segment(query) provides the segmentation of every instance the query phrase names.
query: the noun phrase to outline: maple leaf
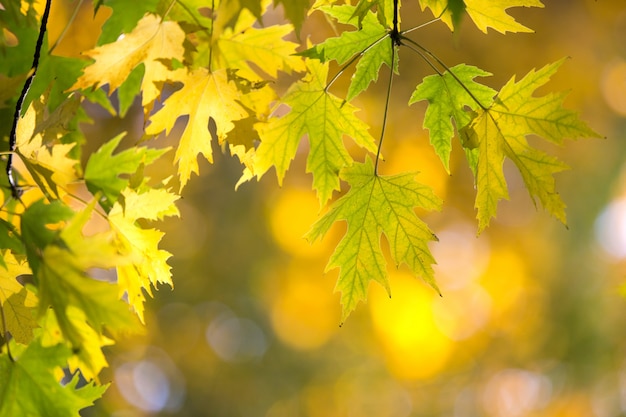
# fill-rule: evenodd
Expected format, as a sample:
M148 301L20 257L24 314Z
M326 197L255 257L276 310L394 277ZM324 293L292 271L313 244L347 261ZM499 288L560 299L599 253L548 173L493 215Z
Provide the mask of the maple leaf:
M394 5L393 0L359 0L354 8L353 17L358 17L358 27L361 29L363 21L370 11L375 8L377 11L376 15L381 25L388 27L393 26L393 13Z
M4 330L9 332L16 341L20 343L29 343L33 337L33 331L37 326L34 314L37 303L37 297L31 292L26 289L17 279L18 276L26 275L30 275L31 271L25 260L17 260L11 252L4 252L2 257L5 264L3 268L0 268L0 306L3 310L4 314L4 318L7 328Z
M250 78L259 71L249 67L251 63L268 75L276 79L279 70L288 73L295 71L304 71L305 67L302 58L294 55L298 44L282 39L293 31L291 25L275 25L263 28L255 28L250 26L254 23L245 21L237 24L233 29L227 28L217 40L217 49L212 62L212 68L229 68L242 70L239 75Z
M85 68L83 73L70 89L86 89L94 85L98 88L109 83L109 95L113 93L127 78L134 68L143 63L145 70L142 85L142 102L144 106L152 102L160 95L160 90L154 82L169 80L173 71L164 62L174 59L183 62L185 33L176 22L164 21L158 16L146 14L137 24L132 32L120 38L115 42L101 46L84 53L96 61Z
M56 143L54 147L44 143L41 131L41 125L51 127L58 123L62 123L60 119L56 120L37 121L38 113L35 107L41 104L34 100L29 107L18 125L16 136L16 151L29 172L33 180L47 196L60 197L59 188L64 189L72 182L78 179L76 169L78 161L70 156L75 143L64 144Z
M285 174L296 153L300 141L304 135L308 135L310 147L306 170L313 174L313 187L317 192L320 203L324 204L331 198L333 190L338 190L340 185L338 175L340 169L352 164L353 160L343 144L343 135L350 136L359 146L373 152L377 151L374 141L368 132L368 126L354 115L356 108L326 91L325 82L328 72L328 65L315 60L308 60L309 74L303 79L292 86L283 98L282 103L290 107L290 112L282 117L273 117L265 124L260 124L258 129L261 142L256 152L254 164L254 174L259 178L273 166L275 167L279 184L281 184Z
M86 272L95 268L110 269L123 260L112 243L112 235L108 232L87 237L83 236L82 229L90 217L95 205L95 201L77 214L57 200L47 205L40 200L28 206L21 218L21 224L24 242L28 242L26 247L29 264L33 271L40 301L38 311L39 316L44 315L50 306L54 310L59 326L72 346L79 348L86 337L67 315L67 308L73 306L83 311L90 326L101 335L103 325L112 331L131 331L136 329L136 321L126 303L119 299L116 285L90 278ZM57 230L49 230L53 224Z
M510 158L519 169L533 202L537 196L542 206L563 223L566 224L565 206L555 188L553 174L568 168L565 164L539 150L530 147L525 137L531 134L536 134L555 144L561 144L565 138L600 137L581 120L576 113L561 106L567 93L553 93L540 97L532 97L533 92L548 81L564 61L563 59L537 71L533 70L517 83L513 76L499 93L492 106L485 110L480 109L468 129L470 138L468 143L478 148L476 175L477 194L475 204L479 226L479 232L488 226L490 219L496 215L497 204L500 199L508 199L508 194L502 166L505 157Z
M147 165L154 161L167 151L167 149L161 150L142 147L136 147L128 149L113 155L113 151L117 148L126 133L122 133L101 146L97 151L91 154L85 168L84 176L87 187L91 193L95 195L100 191L103 195L103 199L100 200L100 204L108 211L117 200L122 190L128 186L129 179L119 177L122 175L134 174L142 164Z
M430 141L449 174L449 162L452 145L451 141L454 134L453 120L458 132L472 120L472 116L470 112L465 111L465 107L475 111L481 107L489 107L492 103L496 91L486 86L474 82L474 77L484 77L492 74L471 66L461 64L454 67L440 75L433 75L424 78L422 83L417 86L410 99L409 105L421 100L428 100L428 106L424 118L423 127L429 130Z
M203 154L209 162L213 162L211 143L208 128L209 118L214 118L216 125L217 136L220 144L226 140L226 134L235 127L234 122L248 116L246 109L239 103L240 93L233 81L229 80L227 71L223 69L210 72L206 69L200 68L182 76L183 87L168 98L162 108L150 117L151 124L146 128L146 134L155 135L165 130L166 135L172 129L177 119L184 115L189 115L189 119L181 137L175 156L175 160L178 164L178 172L181 184L180 189L184 187L192 173L198 173L197 155Z
M25 348L16 344L12 344L11 351L15 357L15 361L5 354L0 356L0 378L3 382L0 386L0 417L29 416L72 417L79 417L79 410L92 405L95 400L101 397L109 385L97 386L93 383L77 388L80 377L77 373L68 384L62 385L55 375L55 368L65 366L71 354L70 348L60 344L52 347L44 347L36 339Z
M434 16L441 16L441 20L445 22L451 29L455 28L460 20L460 15L464 9L480 30L486 34L489 27L501 33L512 32L532 32L532 30L517 22L513 17L506 13L507 9L513 7L545 7L540 0L463 0L464 7L461 5L459 0L419 0L421 9L430 8Z
M350 186L349 192L335 202L327 213L315 223L305 237L312 242L325 235L336 221L345 220L348 226L346 233L329 260L325 270L340 268L340 274L335 289L341 291L342 321L354 310L359 301L366 299L368 284L372 280L381 284L390 295L390 288L386 271L386 264L380 244L382 234L386 235L396 267L405 262L413 273L421 277L434 288L439 291L434 280L432 265L435 261L428 247L428 242L437 239L424 222L418 218L414 211L416 207L432 210L440 210L442 202L429 187L417 183L414 179L417 173L413 172L389 176L375 175L373 161L368 157L363 164L357 163L343 169L340 175Z
M84 312L73 306L69 306L66 312L66 316L73 326L77 328L83 337L83 342L79 349L74 349L73 354L68 360L67 363L70 373L74 374L78 369L84 379L88 381L93 380L98 381L98 375L104 367L109 366L101 347L109 346L114 344L113 340L95 331L87 322ZM65 344L70 348L73 346L65 340L63 336L62 330L58 323L56 316L52 310L48 310L44 317L40 320L41 330L40 329L42 346L54 346L60 344Z
M380 68L384 63L390 68L392 64L392 42L387 30L377 19L375 14L368 11L363 17L362 22L356 14L357 10L353 6L345 5L346 6L319 7L323 12L334 18L340 23L355 26L362 25L361 29L354 31L343 31L339 37L330 38L303 52L302 55L318 59L324 62L335 59L342 66L357 54L361 57L356 66L346 97L346 102L351 100L366 89L372 81L377 81Z
M109 214L108 220L112 228L116 233L123 253L127 254L127 261L118 263L117 268L118 277L119 295L127 294L129 303L143 323L143 304L145 300L143 289L152 297L151 285L156 287L159 282L172 286L170 267L166 261L172 254L157 247L164 233L155 229L146 229L141 227L136 223L138 219L154 220L161 219L165 216L178 216L179 212L173 203L180 197L163 189L152 189L140 194L130 189L126 189L122 193L124 197L124 206L116 202Z

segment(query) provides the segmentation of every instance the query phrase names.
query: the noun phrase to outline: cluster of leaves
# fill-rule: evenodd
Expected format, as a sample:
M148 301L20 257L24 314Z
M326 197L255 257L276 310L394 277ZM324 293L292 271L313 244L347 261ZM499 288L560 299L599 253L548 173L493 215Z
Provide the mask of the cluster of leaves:
M345 183L349 188L312 227L307 237L311 242L323 236L336 221L347 221L348 228L326 268L341 268L338 283L344 320L365 297L371 279L390 290L380 238L385 234L395 265L404 264L436 289L428 243L436 238L414 209L438 210L442 203L429 187L415 181L416 171L382 177L377 170L385 130L376 141L351 101L378 79L382 66L389 69L388 105L392 78L400 73L399 53L402 48L420 55L433 72L416 87L409 103L428 101L424 124L437 155L447 170L455 131L476 179L476 206L479 232L495 217L498 201L508 197L502 166L506 156L518 167L532 198L565 224L565 206L556 192L553 174L567 168L562 162L529 145L526 137L532 133L557 144L568 138L598 136L572 112L562 107L564 93L533 97L534 91L548 81L563 61L534 70L517 82L513 77L499 92L474 80L491 74L465 63L450 68L409 36L416 28L399 31L400 2L387 0L361 0L352 5L319 0L311 8L306 0L278 1L291 23L266 25L263 18L275 9L265 0L228 0L208 2L195 0L95 1L95 13L106 7L111 12L96 46L77 59L55 55L44 39L40 61L32 69L32 57L41 28L34 1L0 0L0 82L0 117L7 165L0 222L0 310L2 314L0 346L0 415L74 415L105 392L97 376L107 363L101 349L121 333L139 330L144 319L144 300L159 283L172 285L167 252L158 247L163 234L152 223L178 213L175 202L197 168L200 153L211 163L215 144L242 161L241 184L274 169L281 184L304 137L308 138L307 170L322 208ZM123 117L137 96L141 96L147 139L171 131L179 118L188 118L175 148L176 171L155 179L146 177L144 169L169 151L139 144L120 151L123 134L109 140L93 153L82 155L83 135L78 124L89 120L80 104L87 99ZM490 27L501 33L530 31L505 12L513 6L542 7L540 0L419 0L418 4L454 30L466 16L485 34ZM295 41L307 14L318 12L345 28L339 35L305 48ZM329 92L336 79L352 70L352 78L344 98ZM370 154L362 163L354 160L344 141L346 137ZM37 73L27 94L19 89L35 68ZM179 86L169 97L160 96L165 84ZM331 60L341 67L336 74L328 74ZM285 93L277 80L292 82ZM63 368L73 376L62 385ZM117 109L108 99L116 92Z

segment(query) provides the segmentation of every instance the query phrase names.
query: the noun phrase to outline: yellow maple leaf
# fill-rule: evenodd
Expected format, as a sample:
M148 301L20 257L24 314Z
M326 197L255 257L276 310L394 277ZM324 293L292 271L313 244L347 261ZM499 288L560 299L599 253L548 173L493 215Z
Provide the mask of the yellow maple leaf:
M133 307L142 322L144 321L143 312L143 304L145 300L143 289L152 297L151 285L155 287L159 283L167 284L172 286L170 267L166 261L171 256L169 252L159 249L158 245L164 233L158 230L143 228L136 224L137 219L157 220L167 216L178 216L179 212L173 203L180 197L163 189L152 189L139 195L135 190L127 189L122 192L124 199L124 207L119 202L114 204L108 216L109 224L116 234L123 253L127 254L126 261L117 265L118 283L120 295L127 294L129 304Z
M154 82L170 79L172 71L164 64L162 60L176 59L182 62L184 53L183 43L185 39L185 33L176 22L164 21L158 16L146 14L131 33L123 35L115 42L98 47L84 53L96 61L87 67L71 89L85 89L94 85L98 88L103 85L109 84L109 95L123 83L134 68L141 64L145 65L145 71L141 86L142 94L142 104L145 105L152 102L161 94Z
M532 30L516 21L515 18L507 13L507 9L514 7L536 7L543 8L544 6L540 0L464 0L461 2L457 0L457 3L462 4L464 9L475 24L482 32L487 33L487 29L490 27L501 33L512 32L532 32ZM452 10L449 6L449 0L420 0L421 9L430 8L434 15L440 17L442 21L446 23L450 29L454 29Z
M74 374L79 368L83 378L89 381L94 379L98 381L98 376L103 368L108 367L108 363L102 349L105 346L109 346L114 344L113 340L95 331L87 322L84 312L80 309L70 305L66 311L67 317L85 338L79 350L72 356L68 360L69 371ZM63 337L62 331L58 323L56 316L52 310L48 310L45 315L40 321L42 329L41 343L43 347L54 346L60 343L68 343Z
M16 278L21 275L29 275L32 273L25 259L19 262L10 251L6 251L2 256L7 269L0 267L0 306L3 310L4 314L4 318L7 328L3 330L10 332L14 339L20 343L29 343L33 336L32 331L37 325L33 314L34 308L37 304L37 297L18 282Z
M53 147L44 142L43 132L36 132L39 125L37 118L37 112L34 101L29 107L17 127L16 150L25 166L24 168L17 164L19 172L24 175L26 184L35 182L40 187L42 192L47 195L51 194L60 198L58 189L65 189L68 184L78 179L76 168L78 161L68 156L75 145L74 143L67 144L55 143ZM26 175L27 171L31 176Z
M213 162L211 139L208 128L209 118L213 118L216 124L217 137L220 144L224 142L227 133L234 128L234 121L240 120L248 116L246 109L240 104L240 93L233 81L229 80L227 71L223 69L210 72L202 67L184 75L180 80L184 83L183 88L177 91L168 98L163 107L150 118L151 123L146 129L146 134L155 135L165 130L166 134L172 129L177 119L184 115L189 115L189 119L181 137L175 156L182 189L190 177L192 172L198 174L197 156L202 153L209 162Z

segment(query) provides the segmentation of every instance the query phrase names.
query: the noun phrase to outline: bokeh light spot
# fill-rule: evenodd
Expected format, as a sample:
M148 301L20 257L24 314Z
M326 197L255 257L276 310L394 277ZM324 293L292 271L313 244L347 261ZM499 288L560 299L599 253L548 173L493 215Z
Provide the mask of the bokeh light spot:
M324 249L324 246L318 242L313 245L306 241L303 236L307 232L318 217L319 209L319 203L313 192L300 189L290 188L282 191L272 205L270 215L270 226L274 240L284 251L299 257L311 258L320 255Z
M604 98L606 102L613 111L619 115L626 116L626 61L620 60L608 64L605 68L601 83L601 87Z
M383 289L377 285L370 288L370 298L369 305L376 333L386 352L388 366L397 377L407 379L425 379L434 376L443 368L453 348L453 342L440 331L434 321L432 309L433 297L438 297L435 291L411 275L403 273L396 273L391 276L392 298L388 297Z
M268 345L267 339L264 333L257 324L250 320L239 318L230 313L224 313L213 320L209 325L206 332L206 337L207 341L215 353L223 360L227 362L240 362L262 357L266 352Z
M487 323L490 315L491 303L491 296L479 285L475 284L456 291L445 291L445 298L436 298L433 302L433 310L435 323L440 331L453 340L463 340L468 338L484 327Z
M528 413L545 407L549 402L552 392L552 385L549 379L544 375L537 373L519 369L506 369L497 373L490 378L485 387L483 398L484 407L489 413L489 415L496 417L516 417L529 415Z
M626 199L620 199L612 202L604 209L598 217L595 224L595 229L596 239L605 252L611 256L618 259L626 258Z
M180 372L165 353L154 348L150 348L143 359L135 361L129 361L122 364L115 369L115 382L118 390L128 403L146 412L155 413L163 411L173 412L180 409L185 395L184 381Z
M292 270L293 279L290 279L280 291L273 303L271 313L272 324L275 332L280 340L294 348L307 350L318 348L328 341L331 336L338 330L339 316L337 302L328 288L324 288L321 284L321 279L314 281Z

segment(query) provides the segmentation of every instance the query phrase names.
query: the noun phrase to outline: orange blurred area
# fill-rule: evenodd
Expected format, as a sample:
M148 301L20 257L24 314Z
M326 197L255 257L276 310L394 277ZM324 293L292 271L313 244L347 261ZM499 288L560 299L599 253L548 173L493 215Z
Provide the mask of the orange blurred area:
M273 173L233 191L242 170L238 162L215 150L215 165L201 164L201 175L192 178L179 205L182 217L158 226L166 232L163 248L173 254L174 291L164 288L147 302L147 334L106 348L111 360L101 379L114 382L102 401L83 415L125 417L161 416L270 417L616 417L626 415L625 298L619 292L626 279L626 7L625 1L545 1L545 9L511 8L509 12L536 32L532 34L482 34L467 20L454 36L440 21L409 34L451 66L465 62L495 74L480 81L498 89L515 74L518 80L533 68L538 68L566 56L571 57L541 92L570 90L566 105L608 139L567 141L564 147L541 144L573 168L556 176L558 189L568 207L567 228L534 205L518 173L505 164L511 199L500 204L498 216L487 230L477 237L473 179L458 139L454 137L449 175L431 146L423 124L424 104L406 105L420 79L434 72L418 55L405 48L400 48L400 76L395 75L380 168L385 176L411 170L445 202L441 213L419 213L440 240L429 245L436 259L435 275L442 297L425 282L387 259L392 298L377 284L370 284L367 303L361 303L341 327L340 295L333 291L338 270L324 271L330 255L345 232L345 224L336 225L324 239L310 244L302 237L326 209L320 207L300 153L279 190ZM91 2L54 1L49 32L50 44L60 40L54 54L76 57L96 43L101 25L111 13L104 5L94 18ZM372 136L380 140L388 73L384 67L377 82L352 102L363 110L356 114L370 125ZM88 147L111 138L110 132L144 126L143 111L135 105L124 120L99 109L88 108L95 125L89 130ZM305 25L301 40L332 36L332 29L317 12ZM406 2L401 26L408 28L433 18L415 3ZM333 94L344 94L351 75L345 74L333 86ZM348 191L346 183L333 199Z

